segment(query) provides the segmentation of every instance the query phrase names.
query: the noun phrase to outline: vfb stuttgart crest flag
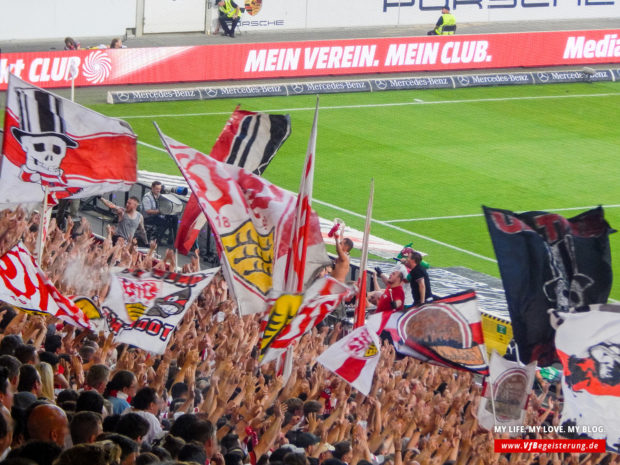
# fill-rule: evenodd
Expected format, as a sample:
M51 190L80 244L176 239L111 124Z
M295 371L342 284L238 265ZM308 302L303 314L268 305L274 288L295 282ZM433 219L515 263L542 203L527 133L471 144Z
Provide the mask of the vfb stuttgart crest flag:
M224 274L237 300L242 314L263 313L268 307L269 294L278 295L283 292L287 257L290 247L296 201L296 196L270 183L266 180L244 169L220 162L160 133L162 141L182 172L199 203L218 239L222 260ZM313 210L310 216L307 241L308 246L305 263L305 277L311 278L316 269L329 262L321 234L317 215Z
M10 75L5 118L0 177L0 204L12 204L42 202L46 191L50 194L52 201L68 197L81 198L121 190L128 190L137 178L137 167L136 137L129 125L121 120L107 117L21 80L14 75Z

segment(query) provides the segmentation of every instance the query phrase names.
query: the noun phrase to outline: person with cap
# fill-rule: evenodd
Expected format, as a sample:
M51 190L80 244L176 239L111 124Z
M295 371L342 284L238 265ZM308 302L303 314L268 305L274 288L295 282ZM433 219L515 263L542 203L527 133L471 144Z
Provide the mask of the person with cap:
M439 18L433 30L428 31L427 35L454 35L456 28L456 20L453 14L451 14L448 4L442 8L442 14Z
M375 287L380 288L375 278L380 277L386 285L386 289L378 300L376 312L378 313L388 311L399 311L404 309L405 294L402 285L408 273L406 267L399 263L394 270L386 277L379 267L375 268L376 273L372 276L375 280Z
M219 11L219 23L224 32L224 35L234 38L234 33L238 23L239 23L241 11L237 4L232 0L216 0L216 5ZM231 25L229 29L228 22L231 21Z
M430 280L426 269L421 265L422 259L422 255L418 252L414 252L406 257L405 265L411 270L406 277L406 281L410 283L414 306L420 305L433 298L431 288Z

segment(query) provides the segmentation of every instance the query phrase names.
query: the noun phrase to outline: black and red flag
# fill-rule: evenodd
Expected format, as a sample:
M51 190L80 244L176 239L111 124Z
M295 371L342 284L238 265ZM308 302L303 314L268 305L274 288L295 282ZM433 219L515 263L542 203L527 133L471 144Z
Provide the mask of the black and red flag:
M556 358L554 340L555 331L550 316L557 312L568 312L570 308L607 302L612 282L612 274L609 235L614 232L605 219L602 207L595 208L568 219L553 213L534 211L517 214L512 211L483 207L502 279L512 323L514 337L521 361L525 363L537 360L541 366L550 365Z

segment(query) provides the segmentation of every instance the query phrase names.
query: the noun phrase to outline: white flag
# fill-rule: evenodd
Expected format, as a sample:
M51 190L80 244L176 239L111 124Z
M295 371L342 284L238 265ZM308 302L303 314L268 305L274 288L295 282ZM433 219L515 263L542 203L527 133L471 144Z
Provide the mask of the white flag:
M341 377L359 391L367 396L372 386L375 370L380 358L380 340L374 331L370 330L366 325L358 328L331 346L318 357L317 361L334 373Z
M507 360L502 357L494 349L489 366L490 372L478 412L479 424L487 430L492 430L494 425L514 426L523 424L525 416L527 399L532 390L536 371L536 362L525 365Z

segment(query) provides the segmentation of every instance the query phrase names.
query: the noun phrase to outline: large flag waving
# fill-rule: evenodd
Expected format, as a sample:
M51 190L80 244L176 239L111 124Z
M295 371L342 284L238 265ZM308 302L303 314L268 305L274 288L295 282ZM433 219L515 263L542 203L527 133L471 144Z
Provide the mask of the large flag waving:
M365 326L361 326L335 343L317 357L317 361L342 378L367 397L372 386L376 368L380 358L380 341L376 333Z
M620 305L591 305L587 312L566 314L562 315L563 322L558 327L555 340L557 351L563 366L562 391L564 399L561 421L565 433L574 433L574 437L590 437L594 439L605 439L608 450L620 453L620 374Z
M614 232L606 221L601 207L587 211L575 217L568 219L556 214L535 211L518 214L510 211L483 207L498 262L512 323L514 338L519 351L520 360L525 363L535 360L542 366L550 365L556 357L553 343L554 333L548 312L552 310L567 312L569 308L599 303L606 303L611 288L612 276L609 234Z
M528 397L532 390L536 371L536 361L526 365L504 359L494 349L489 365L490 374L486 383L478 411L479 425L488 430L492 430L494 426L512 426L523 425L525 417Z
M273 115L241 110L237 107L227 122L211 151L209 155L220 161L247 169L260 176L291 133L290 115ZM206 224L206 219L201 211L195 196L191 195L182 217L177 234L175 246L181 253L187 254L196 240L201 228Z
M101 313L105 316L110 330L114 333L116 342L131 344L153 353L160 354L164 352L171 338L173 332L187 310L219 270L219 267L190 274L183 274L158 270L147 272L125 270L111 274L110 290L103 304Z
M121 190L128 190L137 179L136 168L137 164L136 137L128 124L121 120L105 116L27 83L11 74L7 96L0 178L0 204L16 204L42 201L47 190L53 200L69 197L80 198Z
M28 312L50 314L72 325L86 328L90 327L88 319L82 311L70 300L61 294L49 279L38 266L33 257L23 243L20 242L0 257L0 300Z
M273 278L283 276L290 245L290 238L296 199L294 195L241 168L220 162L160 133L162 141L182 172L218 238L222 253L224 274L238 302L242 315L263 312L267 309L268 294L273 290L277 296L284 290L284 282ZM321 235L317 214L312 212L309 229L307 262L313 264L306 267L307 276L312 276L315 269L329 262Z
M488 368L482 331L481 317L477 304L475 291L470 290L448 296L420 306L412 308L402 313L397 324L399 351L405 354L433 364L483 374L488 374ZM389 318L382 329L388 330ZM372 321L373 326L377 325Z

